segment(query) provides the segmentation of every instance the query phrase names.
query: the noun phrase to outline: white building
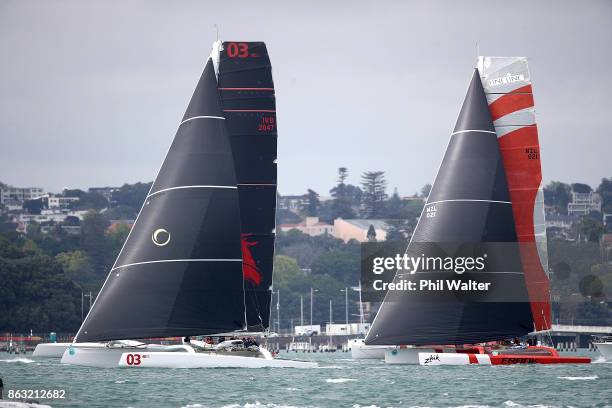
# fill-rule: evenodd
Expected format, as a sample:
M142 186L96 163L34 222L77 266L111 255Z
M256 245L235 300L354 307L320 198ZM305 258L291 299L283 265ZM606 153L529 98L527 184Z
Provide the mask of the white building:
M37 187L30 187L22 188L7 186L7 187L0 189L0 204L5 204L5 205L18 203L23 204L24 201L35 199L45 194L43 188Z
M349 323L348 325L344 324L333 324L326 324L325 333L327 335L331 335L335 336L340 335L362 335L366 334L370 327L370 323Z
M602 204L600 195L594 192L584 193L579 193L572 191L572 202L568 203L568 215L574 215L581 216L588 215L592 211L596 211L601 212L601 208Z
M571 229L573 224L579 221L579 217L566 215L553 214L546 216L546 228L558 228L562 229L567 230Z
M19 216L14 218L14 221L22 224L27 227L28 224L35 222L39 224L46 223L60 223L65 221L67 217L72 216L76 217L82 221L85 215L88 211L86 210L74 211L70 211L64 210L62 211L55 209L54 210L50 209L46 210L42 209L41 214L19 214Z
M339 218L334 220L333 233L334 237L342 240L345 242L355 239L359 242L367 242L367 235L370 225L374 227L376 234L376 241L382 241L386 240L388 226L383 220L365 219L345 219Z
M318 217L306 217L306 219L296 224L282 224L277 227L282 231L286 232L293 229L301 231L301 232L310 236L317 236L325 234L333 234L333 225L321 222L320 222Z
M289 210L294 212L298 212L301 208L304 201L304 195L289 195L287 196L279 196L278 201L278 208L280 209Z
M40 197L47 199L47 207L50 209L61 209L68 208L69 204L72 202L80 201L78 197L67 197L61 196L51 193L46 193Z
M294 334L298 336L311 335L317 335L321 334L321 326L319 325L296 325L294 328Z

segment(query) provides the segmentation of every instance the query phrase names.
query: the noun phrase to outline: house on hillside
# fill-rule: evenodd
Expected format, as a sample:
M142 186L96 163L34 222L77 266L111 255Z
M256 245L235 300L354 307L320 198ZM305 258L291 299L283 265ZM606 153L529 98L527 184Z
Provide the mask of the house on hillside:
M579 192L572 191L572 201L568 205L567 209L568 215L584 216L587 215L592 211L596 211L601 212L602 204L601 198L599 194L594 192L583 193Z
M382 241L386 240L388 226L383 220L369 219L346 219L338 218L334 220L333 233L334 237L342 240L345 242L355 239L359 242L363 242L367 241L367 233L371 226L373 226L376 233L376 241Z
M325 234L333 234L333 225L321 222L318 217L306 217L306 219L296 224L280 224L278 227L281 231L286 232L293 229L301 231L301 232L310 236L317 236Z

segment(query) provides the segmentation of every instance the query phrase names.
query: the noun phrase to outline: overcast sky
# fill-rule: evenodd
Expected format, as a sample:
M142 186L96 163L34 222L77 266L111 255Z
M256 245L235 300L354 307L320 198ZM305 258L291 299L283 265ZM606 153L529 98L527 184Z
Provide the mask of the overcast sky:
M19 186L41 186L55 192L64 187L112 186L153 179L171 142L216 36L213 25L218 23L222 40L266 41L272 62L276 89L279 130L279 192L296 195L311 187L325 197L334 183L338 166L349 167L351 183L358 183L360 173L369 170L386 170L390 191L395 187L405 196L432 181L447 144L476 60L476 41L482 55L529 56L535 96L545 181L555 180L587 182L595 187L603 176L612 177L612 1L348 1L260 2L248 1L0 1L0 181Z

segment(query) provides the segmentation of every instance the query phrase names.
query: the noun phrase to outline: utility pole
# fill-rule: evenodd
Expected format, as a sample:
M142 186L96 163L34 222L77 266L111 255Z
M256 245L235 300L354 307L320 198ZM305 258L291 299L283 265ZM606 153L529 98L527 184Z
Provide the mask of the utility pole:
M81 292L81 323L83 323L84 319L84 294L82 290Z
M303 313L303 295L301 295L300 298L300 317L301 315L300 322L301 326L305 325L304 324Z
M332 339L332 317L332 301L330 298L329 305L329 309L330 313L329 324L328 329L329 327L329 334L328 332L329 338L329 343L331 347Z
M348 287L345 287L345 289L340 291L345 293L345 327L346 333L344 334L349 334L348 331L349 331L348 327L349 323L348 314Z
M83 291L82 294L82 309L81 307L82 323L83 321L83 302L84 304L83 299L84 297L88 297L89 299L89 311L91 310L92 304L92 293L91 291L87 294L83 294Z
M310 330L313 330L312 326L313 324L313 293L319 290L316 290L311 287L310 292Z

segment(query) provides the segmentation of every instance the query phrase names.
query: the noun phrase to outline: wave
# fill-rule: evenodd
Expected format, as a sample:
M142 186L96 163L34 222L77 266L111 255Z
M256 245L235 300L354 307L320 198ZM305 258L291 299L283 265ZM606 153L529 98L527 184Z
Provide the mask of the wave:
M556 377L560 379L575 380L594 380L598 378L597 374L592 376L562 376Z
M262 403L256 400L253 404L248 402L242 405L240 404L234 404L224 405L220 408L318 408L313 406L297 406L281 404L269 403ZM208 406L197 403L193 404L189 404L181 407L182 408L208 408Z
M320 366L316 368L323 369L342 369L351 368L347 366L329 365L331 366Z
M596 360L592 361L592 363L598 363L596 364L603 363L612 363L612 361L607 361L603 356L599 356Z
M0 359L0 362L10 362L27 363L33 363L36 361L26 358L16 358L12 359Z
M357 381L356 379L346 378L341 378L329 379L329 378L325 380L327 383L344 383L353 381Z

